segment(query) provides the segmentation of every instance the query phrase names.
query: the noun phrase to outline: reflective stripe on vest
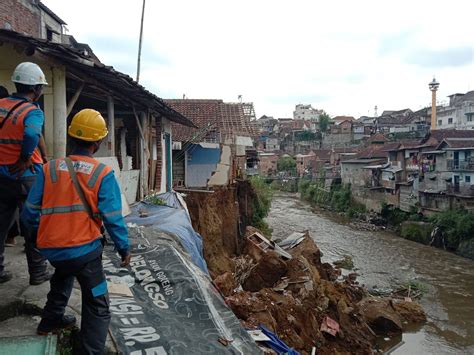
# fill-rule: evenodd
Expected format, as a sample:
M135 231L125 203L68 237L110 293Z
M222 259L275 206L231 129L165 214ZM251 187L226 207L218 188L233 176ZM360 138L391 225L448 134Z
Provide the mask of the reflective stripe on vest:
M98 195L102 179L110 172L111 168L90 157L80 156L70 156L76 172L78 181L83 190L86 199L91 207L95 218L90 218L75 188L66 165L64 159L52 160L44 165L44 188L37 242L39 248L64 248L82 245L89 243L101 236L100 228L102 224L98 208Z
M24 121L28 113L38 108L34 104L27 102L15 109L4 123L3 127L0 130L0 165L10 165L16 163L20 157L22 146L25 126ZM8 98L0 99L0 122L2 122L10 110L20 101ZM44 163L37 147L33 153L31 158L33 163Z

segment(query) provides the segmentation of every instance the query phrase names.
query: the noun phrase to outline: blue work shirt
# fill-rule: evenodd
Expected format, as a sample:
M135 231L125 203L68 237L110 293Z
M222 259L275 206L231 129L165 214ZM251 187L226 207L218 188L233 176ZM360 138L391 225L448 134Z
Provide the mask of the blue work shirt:
M98 194L98 209L105 227L112 239L120 255L126 255L129 250L128 231L123 218L122 213L121 192L113 170L102 179ZM44 171L41 169L29 194L21 214L21 218L25 225L30 229L38 229L41 213L41 209L44 187ZM72 259L85 255L101 247L101 239L97 239L87 244L79 246L62 248L43 248L39 250L49 261L60 261ZM73 155L83 155L79 151L75 151Z
M31 156L38 145L42 132L44 121L44 112L38 107L38 103L30 102L39 108L29 111L24 120L25 127L22 145L21 154L25 156ZM12 174L9 170L9 165L0 165L0 176L1 176L16 180L18 178L18 174ZM42 169L42 164L34 164L34 173L29 169L26 170L21 177L24 178L37 175ZM26 99L19 95L13 94L7 99L18 101Z

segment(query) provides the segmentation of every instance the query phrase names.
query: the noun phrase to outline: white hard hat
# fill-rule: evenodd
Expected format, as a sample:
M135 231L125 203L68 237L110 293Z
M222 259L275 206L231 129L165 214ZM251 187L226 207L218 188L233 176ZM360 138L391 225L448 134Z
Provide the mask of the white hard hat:
M15 69L12 75L11 80L12 82L17 83L28 85L48 85L44 74L40 67L37 64L29 62L23 62L18 65Z

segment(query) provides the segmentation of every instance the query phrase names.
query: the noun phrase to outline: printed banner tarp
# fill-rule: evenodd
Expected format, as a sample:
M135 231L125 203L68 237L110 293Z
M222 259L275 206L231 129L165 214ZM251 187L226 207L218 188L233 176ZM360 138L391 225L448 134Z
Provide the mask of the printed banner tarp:
M132 261L129 268L121 268L119 259L111 247L107 247L104 256L104 268L109 282L115 284L121 283L126 284L131 292L128 297L124 294L110 294L110 308L112 313L111 330L115 342L124 354L140 355L187 354L257 354L261 352L230 309L226 305L220 295L211 283L209 277L200 270L172 237L148 227L136 227L130 228L130 238L132 246Z

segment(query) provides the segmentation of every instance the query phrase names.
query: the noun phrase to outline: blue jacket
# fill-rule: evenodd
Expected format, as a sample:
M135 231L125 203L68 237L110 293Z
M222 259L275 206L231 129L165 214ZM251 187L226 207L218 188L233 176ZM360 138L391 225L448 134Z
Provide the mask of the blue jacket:
M104 225L111 237L119 254L123 256L127 254L129 250L128 231L121 213L122 209L120 188L112 170L111 172L104 177L99 188L98 199L98 208L103 220ZM41 212L41 208L37 208L42 204L44 185L44 176L43 169L41 169L29 194L21 214L22 221L31 229L38 229ZM101 240L98 239L88 244L75 247L63 248L56 248L40 249L41 253L50 261L60 261L72 259L83 256L96 250L101 247ZM75 156L81 153L75 152Z

